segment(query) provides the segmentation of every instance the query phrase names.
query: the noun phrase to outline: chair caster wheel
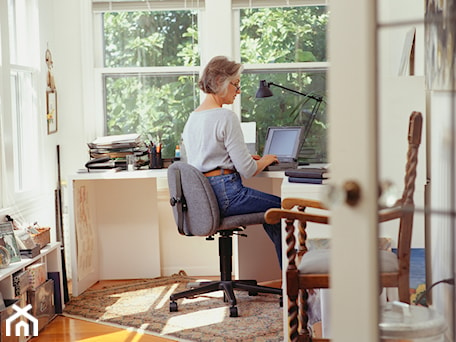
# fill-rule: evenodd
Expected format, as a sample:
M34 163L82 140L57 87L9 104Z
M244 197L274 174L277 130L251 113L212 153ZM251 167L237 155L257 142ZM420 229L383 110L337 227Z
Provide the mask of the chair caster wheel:
M258 292L253 291L249 291L248 294L250 296L257 296L258 294Z
M230 317L238 317L238 311L237 307L230 307Z
M282 306L283 308L283 296L280 296L279 303L281 308Z
M178 306L176 302L174 301L172 302L170 302L169 307L170 312L177 312L178 310Z

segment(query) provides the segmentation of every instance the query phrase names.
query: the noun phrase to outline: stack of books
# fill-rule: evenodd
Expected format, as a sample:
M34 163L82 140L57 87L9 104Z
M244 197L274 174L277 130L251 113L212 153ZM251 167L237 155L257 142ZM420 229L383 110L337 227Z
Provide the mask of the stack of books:
M322 184L325 184L329 178L328 167L305 167L297 169L289 170L285 170L285 174L288 178L289 182L298 183Z

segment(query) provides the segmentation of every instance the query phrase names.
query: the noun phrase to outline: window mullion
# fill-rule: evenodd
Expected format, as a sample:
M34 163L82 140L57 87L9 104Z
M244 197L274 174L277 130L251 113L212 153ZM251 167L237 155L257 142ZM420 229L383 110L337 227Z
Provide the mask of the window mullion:
M141 75L187 75L191 75L200 71L200 67L189 67L175 66L171 67L165 66L167 67L135 67L113 68L96 68L96 71L102 74L132 75L136 74Z
M260 73L277 70L284 71L292 72L299 71L326 71L329 67L329 62L304 62L302 63L281 63L259 64L244 64L244 70L250 73Z

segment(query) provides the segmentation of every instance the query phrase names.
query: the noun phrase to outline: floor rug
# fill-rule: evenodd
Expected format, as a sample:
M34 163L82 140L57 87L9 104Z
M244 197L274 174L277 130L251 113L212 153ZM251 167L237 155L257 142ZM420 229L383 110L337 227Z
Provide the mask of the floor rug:
M64 314L91 320L101 323L112 324L144 331L177 340L222 342L274 342L283 341L283 315L277 295L261 294L257 296L249 296L245 291L235 291L238 304L239 317L229 317L229 311L228 304L223 302L223 293L219 291L192 299L178 299L178 312L169 312L169 298L170 294L184 290L189 282L194 282L195 279L182 274L172 276L139 280L134 282L111 286L100 289L89 289L79 296L71 298L65 307Z

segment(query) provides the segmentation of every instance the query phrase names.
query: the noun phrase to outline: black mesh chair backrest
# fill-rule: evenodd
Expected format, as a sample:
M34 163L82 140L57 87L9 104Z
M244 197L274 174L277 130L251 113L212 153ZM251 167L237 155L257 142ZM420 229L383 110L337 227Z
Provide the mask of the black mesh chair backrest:
M179 230L180 234L190 236L207 236L214 235L218 230L220 226L220 214L217 201L211 185L206 177L197 169L191 165L183 162L174 162L168 169L168 183L170 194L170 201L172 206L173 214Z

